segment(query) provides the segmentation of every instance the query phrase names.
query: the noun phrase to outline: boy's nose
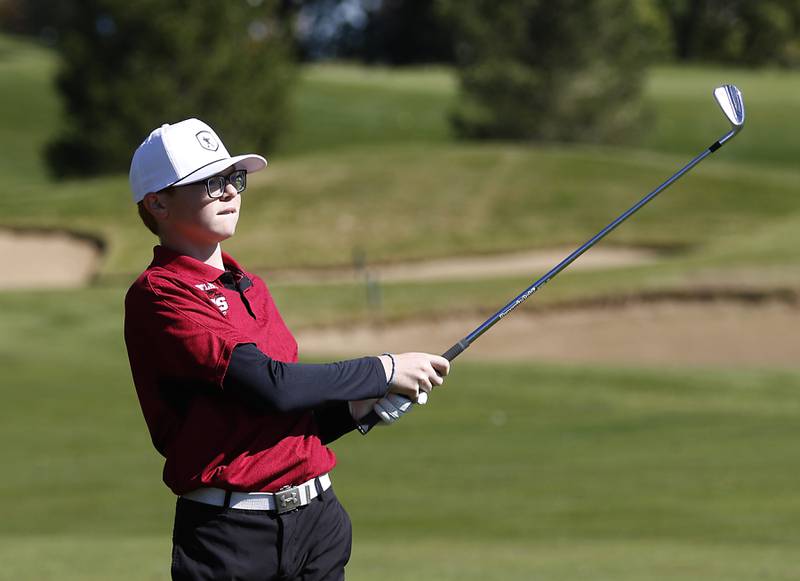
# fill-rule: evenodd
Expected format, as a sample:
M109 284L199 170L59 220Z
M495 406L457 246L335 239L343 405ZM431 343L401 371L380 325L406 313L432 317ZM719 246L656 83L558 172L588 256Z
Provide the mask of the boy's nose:
M222 198L226 200L231 199L239 194L233 185L229 183L227 183L224 190Z

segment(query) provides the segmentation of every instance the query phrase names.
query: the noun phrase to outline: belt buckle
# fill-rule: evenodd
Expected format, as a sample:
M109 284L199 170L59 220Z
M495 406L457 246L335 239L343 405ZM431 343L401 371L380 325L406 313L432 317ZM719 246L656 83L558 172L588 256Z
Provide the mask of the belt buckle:
M292 487L287 485L281 489L275 494L277 513L281 514L298 509L301 505L301 500L299 492L299 487Z

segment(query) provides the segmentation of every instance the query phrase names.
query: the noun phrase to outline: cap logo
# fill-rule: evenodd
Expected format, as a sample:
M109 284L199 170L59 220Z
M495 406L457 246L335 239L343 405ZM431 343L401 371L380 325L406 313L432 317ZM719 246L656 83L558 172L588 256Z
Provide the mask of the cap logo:
M217 151L219 147L219 143L215 137L208 131L203 131L196 133L196 137L200 145L205 149L211 151Z

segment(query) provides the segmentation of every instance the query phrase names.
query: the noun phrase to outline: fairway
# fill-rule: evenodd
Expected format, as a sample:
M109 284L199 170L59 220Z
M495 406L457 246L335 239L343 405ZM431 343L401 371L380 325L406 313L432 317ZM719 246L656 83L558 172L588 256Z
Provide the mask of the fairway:
M673 371L582 366L471 363L458 361L447 387L396 427L374 430L367 439L353 433L334 445L340 461L334 475L335 489L351 513L356 532L354 555L348 578L513 579L753 579L791 579L800 564L795 551L800 504L794 459L800 451L800 374L793 372L705 369ZM121 310L114 292L92 291L59 298L56 294L6 295L7 311L1 316L8 375L14 378L3 391L6 404L0 412L0 432L11 469L2 483L2 579L165 579L173 499L159 481L160 461L151 447L133 394L121 339ZM34 346L44 342L54 347L45 366L37 365ZM25 304L32 299L52 306L35 315ZM394 550L411 556L389 561ZM79 327L81 342L73 340Z
M385 351L401 331L407 348L443 351L545 271L555 253L557 261L728 130L711 96L713 86L734 81L744 92L749 124L741 135L602 243L601 248L638 259L566 271L508 321L494 329L484 352L480 343L456 360L446 386L396 426L347 436L333 445L339 460L332 481L354 524L354 549L347 580L741 581L798 579L800 533L800 366L797 361L800 224L798 150L800 73L701 67L655 66L645 88L651 119L633 142L611 146L456 142L446 120L459 91L454 72L446 68L385 69L340 63L302 67L289 131L247 188L238 234L224 248L266 280L307 362ZM54 182L48 176L39 153L63 120L54 89L54 53L0 34L0 81L3 85L0 132L12 146L0 162L0 174L17 194L0 198L0 227L67 230L101 243L102 254L85 267L90 284L77 288L48 288L37 280L0 293L0 445L9 468L0 483L0 580L167 580L174 498L161 481L162 460L152 447L132 383L122 332L124 292L151 258L155 239L143 228L130 203L126 175ZM545 262L500 265L509 256L545 254ZM647 302L653 296L682 297L692 308ZM610 331L632 304L635 317ZM53 264L51 249L38 255ZM726 341L724 354L711 341Z

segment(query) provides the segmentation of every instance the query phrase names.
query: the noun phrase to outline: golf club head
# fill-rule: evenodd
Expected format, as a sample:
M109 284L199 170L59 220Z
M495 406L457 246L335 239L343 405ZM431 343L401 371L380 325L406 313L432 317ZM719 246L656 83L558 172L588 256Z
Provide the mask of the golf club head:
M731 124L734 132L738 132L743 127L745 120L745 112L743 100L741 92L735 85L724 85L714 89L714 97L725 115Z

